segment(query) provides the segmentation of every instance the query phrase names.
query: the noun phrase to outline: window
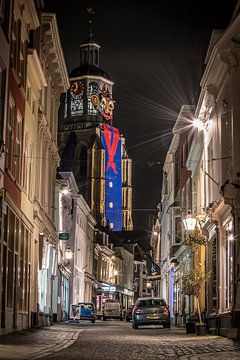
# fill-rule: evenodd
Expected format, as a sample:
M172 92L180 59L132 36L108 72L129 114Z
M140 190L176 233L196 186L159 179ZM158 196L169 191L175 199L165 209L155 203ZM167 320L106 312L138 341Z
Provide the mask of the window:
M4 33L7 39L8 39L9 22L10 6L10 1L8 0L0 0L0 23L2 27Z
M83 102L84 88L84 84L80 81L75 81L71 83L70 92L71 110L71 116L80 115L84 114L83 113Z
M95 65L98 65L98 51L99 50L95 49Z
M14 102L10 100L8 117L6 137L7 141L6 146L6 166L14 178L20 183L21 167L21 147L22 125L22 119L20 113L16 114L17 113Z
M16 70L16 66L17 50L17 22L15 18L13 19L12 28L11 46L11 61L12 65Z
M91 82L89 83L88 94L88 114L90 115L94 115L98 114L98 112L97 108L94 107L92 102L92 98L94 95L98 97L99 89L98 84L95 82Z
M211 277L211 290L212 294L211 298L212 302L211 311L216 311L217 309L217 239L215 236L214 239L212 241L212 258Z
M13 271L13 258L14 254L13 251L9 250L8 249L8 254L7 261L8 265L7 278L7 307L10 307L10 309L13 305L13 278L14 280Z
M13 103L11 103L9 108L8 117L7 129L6 140L7 138L6 147L6 166L10 172L13 172L13 160L14 140L14 125L15 111L15 107Z
M145 300L140 300L137 304L138 307L144 307L147 306L145 307L153 306L151 307L160 306L166 306L166 302L162 299L147 299Z
M20 114L18 114L16 122L16 129L15 144L14 163L14 173L15 179L19 182L20 182L21 166L21 145L22 127L22 120Z
M23 169L22 182L23 188L25 192L29 199L32 199L33 195L33 183L32 179L33 171L33 143L29 137L29 135L26 131L25 136L24 154L23 157Z
M231 219L228 223L226 227L225 234L225 248L226 268L226 277L225 282L226 296L226 300L225 305L227 309L231 307L232 306L233 298L233 243L234 239L233 230L233 220Z
M1 147L1 142L3 139L3 124L4 106L5 93L6 75L6 71L5 69L1 69L1 66L0 69L0 145ZM1 148L0 150L1 152Z
M18 73L21 85L24 87L25 87L26 75L26 42L22 41L21 40L20 45L19 59L18 66Z
M177 244L181 243L182 223L181 215L177 215L176 217L175 215L175 244ZM175 209L175 214L176 216L177 209Z
M90 52L90 64L93 64L93 49L91 49Z
M84 58L83 62L86 63L87 63L87 62L88 58L87 60L88 54L87 49L84 49Z
M6 267L5 278L3 278L4 284L6 278L6 289L7 307L12 308L14 303L13 299L14 295L18 297L18 302L19 310L26 311L28 310L28 286L30 273L29 268L29 254L31 235L25 226L15 214L8 208L4 220L4 240L6 244ZM16 285L18 289L13 290Z

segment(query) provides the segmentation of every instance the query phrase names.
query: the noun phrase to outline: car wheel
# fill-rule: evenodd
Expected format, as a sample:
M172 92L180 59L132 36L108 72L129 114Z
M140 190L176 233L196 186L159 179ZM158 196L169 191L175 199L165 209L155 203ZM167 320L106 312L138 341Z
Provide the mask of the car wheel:
M137 324L133 322L132 325L133 330L134 329L138 329L138 325Z

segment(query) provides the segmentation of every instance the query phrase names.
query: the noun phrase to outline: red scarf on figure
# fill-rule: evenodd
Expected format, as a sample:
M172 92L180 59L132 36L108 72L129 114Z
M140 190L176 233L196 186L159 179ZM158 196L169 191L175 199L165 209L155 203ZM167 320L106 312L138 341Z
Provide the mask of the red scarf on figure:
M104 130L104 137L106 144L108 152L108 164L107 162L106 172L111 167L113 170L115 174L117 174L116 165L115 161L114 163L114 158L117 150L119 138L120 138L119 130L114 128L111 129L110 125L106 124L103 124ZM111 143L111 139L113 133L112 145Z

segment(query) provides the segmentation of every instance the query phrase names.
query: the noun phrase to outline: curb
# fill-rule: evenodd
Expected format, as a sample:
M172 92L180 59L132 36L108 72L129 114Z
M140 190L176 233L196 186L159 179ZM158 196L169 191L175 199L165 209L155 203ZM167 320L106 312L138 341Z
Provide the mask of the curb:
M61 344L54 344L56 345L46 347L46 349L35 352L26 356L26 359L39 359L46 356L50 355L53 353L60 351L69 347L75 343L78 338L79 334L84 330L82 329L78 329L80 330L75 330L74 332L68 332L68 336L72 333L74 334L72 335L70 339L69 337L63 340L61 340Z

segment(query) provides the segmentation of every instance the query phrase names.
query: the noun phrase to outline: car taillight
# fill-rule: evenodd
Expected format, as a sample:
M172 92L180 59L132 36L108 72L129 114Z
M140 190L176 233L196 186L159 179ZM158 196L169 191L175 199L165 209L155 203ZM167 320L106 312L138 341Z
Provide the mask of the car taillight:
M170 313L169 312L169 308L167 306L163 308L163 312L166 314Z
M141 313L142 312L141 308L136 308L135 311L135 313Z

